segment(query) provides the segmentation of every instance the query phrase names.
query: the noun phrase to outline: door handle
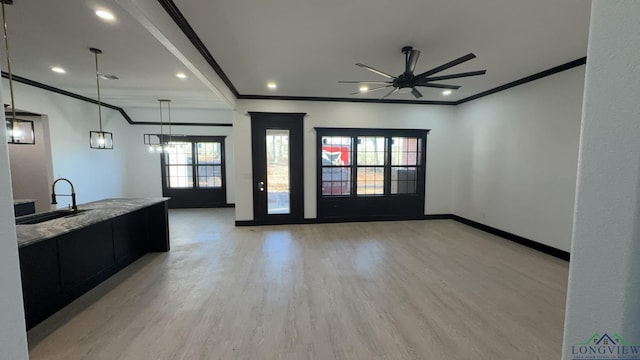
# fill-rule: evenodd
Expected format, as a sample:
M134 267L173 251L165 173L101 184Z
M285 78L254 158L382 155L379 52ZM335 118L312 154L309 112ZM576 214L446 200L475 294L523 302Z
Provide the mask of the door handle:
M264 192L265 190L265 185L264 181L259 181L258 184L258 188L260 192Z

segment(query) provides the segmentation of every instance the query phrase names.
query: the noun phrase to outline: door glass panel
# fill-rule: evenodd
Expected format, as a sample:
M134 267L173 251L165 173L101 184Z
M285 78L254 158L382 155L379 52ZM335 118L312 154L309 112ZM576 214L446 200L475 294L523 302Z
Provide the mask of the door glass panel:
M290 214L290 171L289 148L289 130L271 129L266 129L267 180L266 183L267 199L267 214Z

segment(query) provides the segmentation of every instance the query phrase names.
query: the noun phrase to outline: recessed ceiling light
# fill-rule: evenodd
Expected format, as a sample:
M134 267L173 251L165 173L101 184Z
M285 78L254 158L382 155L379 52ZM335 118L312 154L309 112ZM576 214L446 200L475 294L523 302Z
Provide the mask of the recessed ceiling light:
M361 85L363 86L360 86L359 91L363 93L368 92L369 88L369 87L365 85Z
M273 90L277 88L277 84L274 82L269 82L267 85L268 88Z
M176 76L177 77L181 79L186 79L187 77L187 75L181 72L179 73L177 73Z
M65 74L66 72L66 70L60 67L54 66L55 67L51 67L51 70L57 73L61 74Z
M444 90L442 93L442 95L447 96L451 94L453 92L450 90Z
M114 14L107 10L103 9L99 9L95 11L95 14L102 19L108 21L113 21L116 19L114 15Z

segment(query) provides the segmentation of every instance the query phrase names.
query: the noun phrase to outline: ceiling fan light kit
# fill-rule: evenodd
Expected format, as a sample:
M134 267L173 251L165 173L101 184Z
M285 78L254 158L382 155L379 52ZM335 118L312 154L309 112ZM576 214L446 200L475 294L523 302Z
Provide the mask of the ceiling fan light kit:
M402 52L405 56L405 71L398 76L393 76L385 72L361 63L357 63L356 65L388 79L383 81L339 81L339 83L365 85L374 84L379 86L369 90L351 93L351 95L381 90L390 90L380 99L384 99L396 93L411 93L417 99L424 97L417 87L421 87L456 90L462 86L456 85L440 84L434 82L445 80L475 76L484 75L487 70L482 70L439 76L431 76L475 58L475 54L470 53L461 57L417 75L414 73L420 54L420 50L415 50L410 46L406 46L402 48Z

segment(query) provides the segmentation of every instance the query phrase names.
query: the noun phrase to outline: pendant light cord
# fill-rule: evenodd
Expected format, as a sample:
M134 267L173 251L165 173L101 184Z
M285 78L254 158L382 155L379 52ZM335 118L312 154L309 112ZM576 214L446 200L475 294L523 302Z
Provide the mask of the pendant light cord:
M169 142L173 141L172 140L172 132L171 125L172 127L171 118L171 108L170 104L171 104L170 100L167 100L168 112L169 131Z
M161 144L165 144L164 143L168 144L172 141L171 118L171 108L170 106L171 100L165 99L158 99L159 103L160 113L160 122ZM169 132L168 141L164 141L164 134L163 130L164 126L163 117L163 103L167 103L168 118L168 122Z
M160 143L161 147L165 147L163 146L164 140L163 125L162 106L162 100L157 100L159 101L160 117Z
M5 6L5 0L0 0L2 3L2 12L3 20L4 40L6 53L7 67L9 78L10 93L11 99L12 123L12 128L15 128L16 118L14 99L13 79L11 66L9 45L8 34L8 28L6 19ZM12 130L11 138L13 142L14 135Z

